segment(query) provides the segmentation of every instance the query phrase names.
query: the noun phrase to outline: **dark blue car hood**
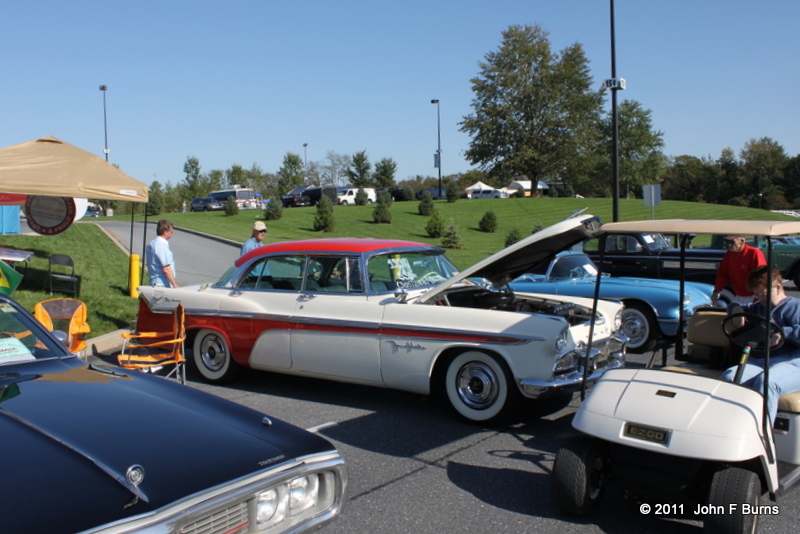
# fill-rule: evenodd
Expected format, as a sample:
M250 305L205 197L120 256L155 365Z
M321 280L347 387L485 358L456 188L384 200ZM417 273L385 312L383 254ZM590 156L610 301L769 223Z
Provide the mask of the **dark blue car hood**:
M114 366L90 365L72 358L4 367L0 376L0 460L4 469L0 500L4 511L3 530L10 532L74 532L159 508L181 498L301 456L334 449L327 440L272 418L272 425L262 425L263 414L183 385L143 374L129 375ZM138 488L144 498L126 510L135 495L125 484L125 472L134 464L144 467L144 480Z

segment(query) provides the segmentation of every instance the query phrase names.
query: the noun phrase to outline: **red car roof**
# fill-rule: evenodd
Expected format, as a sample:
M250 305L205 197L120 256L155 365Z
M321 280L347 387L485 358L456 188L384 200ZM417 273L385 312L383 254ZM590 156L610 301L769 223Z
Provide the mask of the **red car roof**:
M237 259L235 263L237 267L252 258L268 254L299 252L326 252L331 253L358 254L378 250L409 247L435 247L427 243L391 239L361 238L320 238L316 239L285 241L266 244Z

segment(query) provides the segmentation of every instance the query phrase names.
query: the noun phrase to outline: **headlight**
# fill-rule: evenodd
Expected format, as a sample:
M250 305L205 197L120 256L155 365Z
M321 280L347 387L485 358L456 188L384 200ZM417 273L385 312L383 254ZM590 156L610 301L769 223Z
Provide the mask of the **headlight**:
M291 479L272 488L257 493L255 515L256 522L259 530L266 530L286 521L295 522L303 517L315 514L331 505L334 496L333 487L334 478L331 472L320 472L301 476Z
M571 371L575 369L577 364L576 351L569 351L557 359L554 366L553 371L554 375L558 375L566 373Z
M691 302L691 296L688 294L684 294L683 299L683 305L684 307L688 307Z
M558 353L563 352L567 346L568 332L568 327L564 327L555 340L555 348Z

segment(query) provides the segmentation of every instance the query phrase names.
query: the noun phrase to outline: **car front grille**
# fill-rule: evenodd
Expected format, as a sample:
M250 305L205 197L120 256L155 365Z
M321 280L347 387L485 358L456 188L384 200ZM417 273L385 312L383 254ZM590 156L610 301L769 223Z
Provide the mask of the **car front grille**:
M214 513L208 515L191 524L185 526L180 530L181 534L214 534L229 533L233 534L242 531L247 528L248 524L247 502L241 502L227 509Z

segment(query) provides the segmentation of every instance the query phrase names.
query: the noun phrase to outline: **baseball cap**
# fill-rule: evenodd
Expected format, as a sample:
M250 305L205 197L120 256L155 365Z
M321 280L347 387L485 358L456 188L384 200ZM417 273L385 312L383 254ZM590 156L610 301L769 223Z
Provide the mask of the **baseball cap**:
M264 222L260 221L256 221L253 225L253 230L258 231L265 231L268 229L267 228Z

